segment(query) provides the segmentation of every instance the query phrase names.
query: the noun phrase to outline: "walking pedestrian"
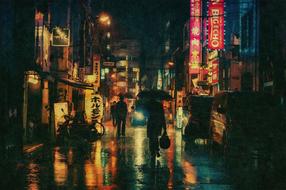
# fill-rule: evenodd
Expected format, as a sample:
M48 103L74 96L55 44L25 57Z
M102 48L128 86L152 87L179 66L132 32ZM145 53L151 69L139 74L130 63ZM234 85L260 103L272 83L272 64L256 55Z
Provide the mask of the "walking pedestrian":
M116 101L113 101L112 105L111 106L111 115L113 126L116 127L116 121L117 117L116 108Z
M147 136L149 139L149 149L151 156L151 158L160 157L159 148L159 136L161 135L162 131L166 134L166 123L163 106L161 101L157 101L154 99L150 99L150 100L147 104L146 108L147 108L148 115L147 128Z
M116 106L116 110L117 120L116 119L117 125L117 137L120 137L120 135L125 136L126 121L127 111L127 105L124 101L124 96L122 95L120 95L120 100L121 101L117 102Z

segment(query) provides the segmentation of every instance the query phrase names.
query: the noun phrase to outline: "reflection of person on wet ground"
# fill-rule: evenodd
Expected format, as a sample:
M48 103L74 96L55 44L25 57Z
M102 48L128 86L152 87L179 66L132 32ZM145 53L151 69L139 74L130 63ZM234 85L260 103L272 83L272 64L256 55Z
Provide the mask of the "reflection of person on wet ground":
M112 105L111 106L111 114L113 126L116 127L116 117L117 119L116 110L116 101L113 101Z
M122 95L120 96L120 100L121 101L117 102L116 106L117 124L117 137L120 137L120 135L125 136L125 130L127 111L127 105L124 101L124 96Z
M168 167L167 166L163 167L157 165L154 169L152 168L149 174L149 179L150 189L170 189L168 182L169 182L170 178L170 172ZM159 160L156 161L159 162Z
M162 102L156 101L155 99L151 99L147 104L146 108L147 108L148 115L147 130L147 136L149 139L149 150L152 158L155 158L155 156L159 157L160 156L159 151L159 139L158 139L162 132L162 128L165 134L166 132L166 124Z

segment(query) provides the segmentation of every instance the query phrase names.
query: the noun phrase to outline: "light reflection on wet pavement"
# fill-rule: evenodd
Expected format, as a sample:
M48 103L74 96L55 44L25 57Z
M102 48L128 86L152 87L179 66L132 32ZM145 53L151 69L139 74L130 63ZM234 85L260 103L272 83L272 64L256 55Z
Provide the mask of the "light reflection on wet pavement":
M115 131L113 127L107 126L107 134L102 139L95 142L88 148L83 146L77 147L56 147L51 150L46 150L37 158L26 162L25 165L18 173L16 189L26 189L30 190L47 189L130 189L176 189L207 190L224 190L239 189L231 185L231 180L228 176L221 156L212 153L209 149L207 145L193 145L187 144L182 139L180 131L176 131L170 127L168 130L171 138L171 147L167 150L161 150L161 157L157 159L157 164L153 166L150 159L148 149L148 141L145 127L128 127L126 136L119 139L115 139Z

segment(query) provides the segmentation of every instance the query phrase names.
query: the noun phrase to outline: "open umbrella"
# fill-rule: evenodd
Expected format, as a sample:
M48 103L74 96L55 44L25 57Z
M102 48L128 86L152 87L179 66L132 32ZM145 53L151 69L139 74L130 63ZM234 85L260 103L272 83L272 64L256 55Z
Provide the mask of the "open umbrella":
M162 90L144 90L140 92L137 96L140 98L154 99L163 100L171 100L173 99L171 95L170 95L166 92Z

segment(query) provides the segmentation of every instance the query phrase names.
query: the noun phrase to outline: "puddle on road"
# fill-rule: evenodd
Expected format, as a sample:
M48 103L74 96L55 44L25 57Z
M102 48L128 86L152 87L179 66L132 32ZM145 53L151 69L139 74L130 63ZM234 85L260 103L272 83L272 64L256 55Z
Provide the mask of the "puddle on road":
M65 185L66 181L67 181L68 173L68 166L67 161L70 159L67 159L65 155L60 153L58 149L54 151L54 162L53 166L54 170L54 179L55 183L59 186ZM68 155L70 155L69 153Z

